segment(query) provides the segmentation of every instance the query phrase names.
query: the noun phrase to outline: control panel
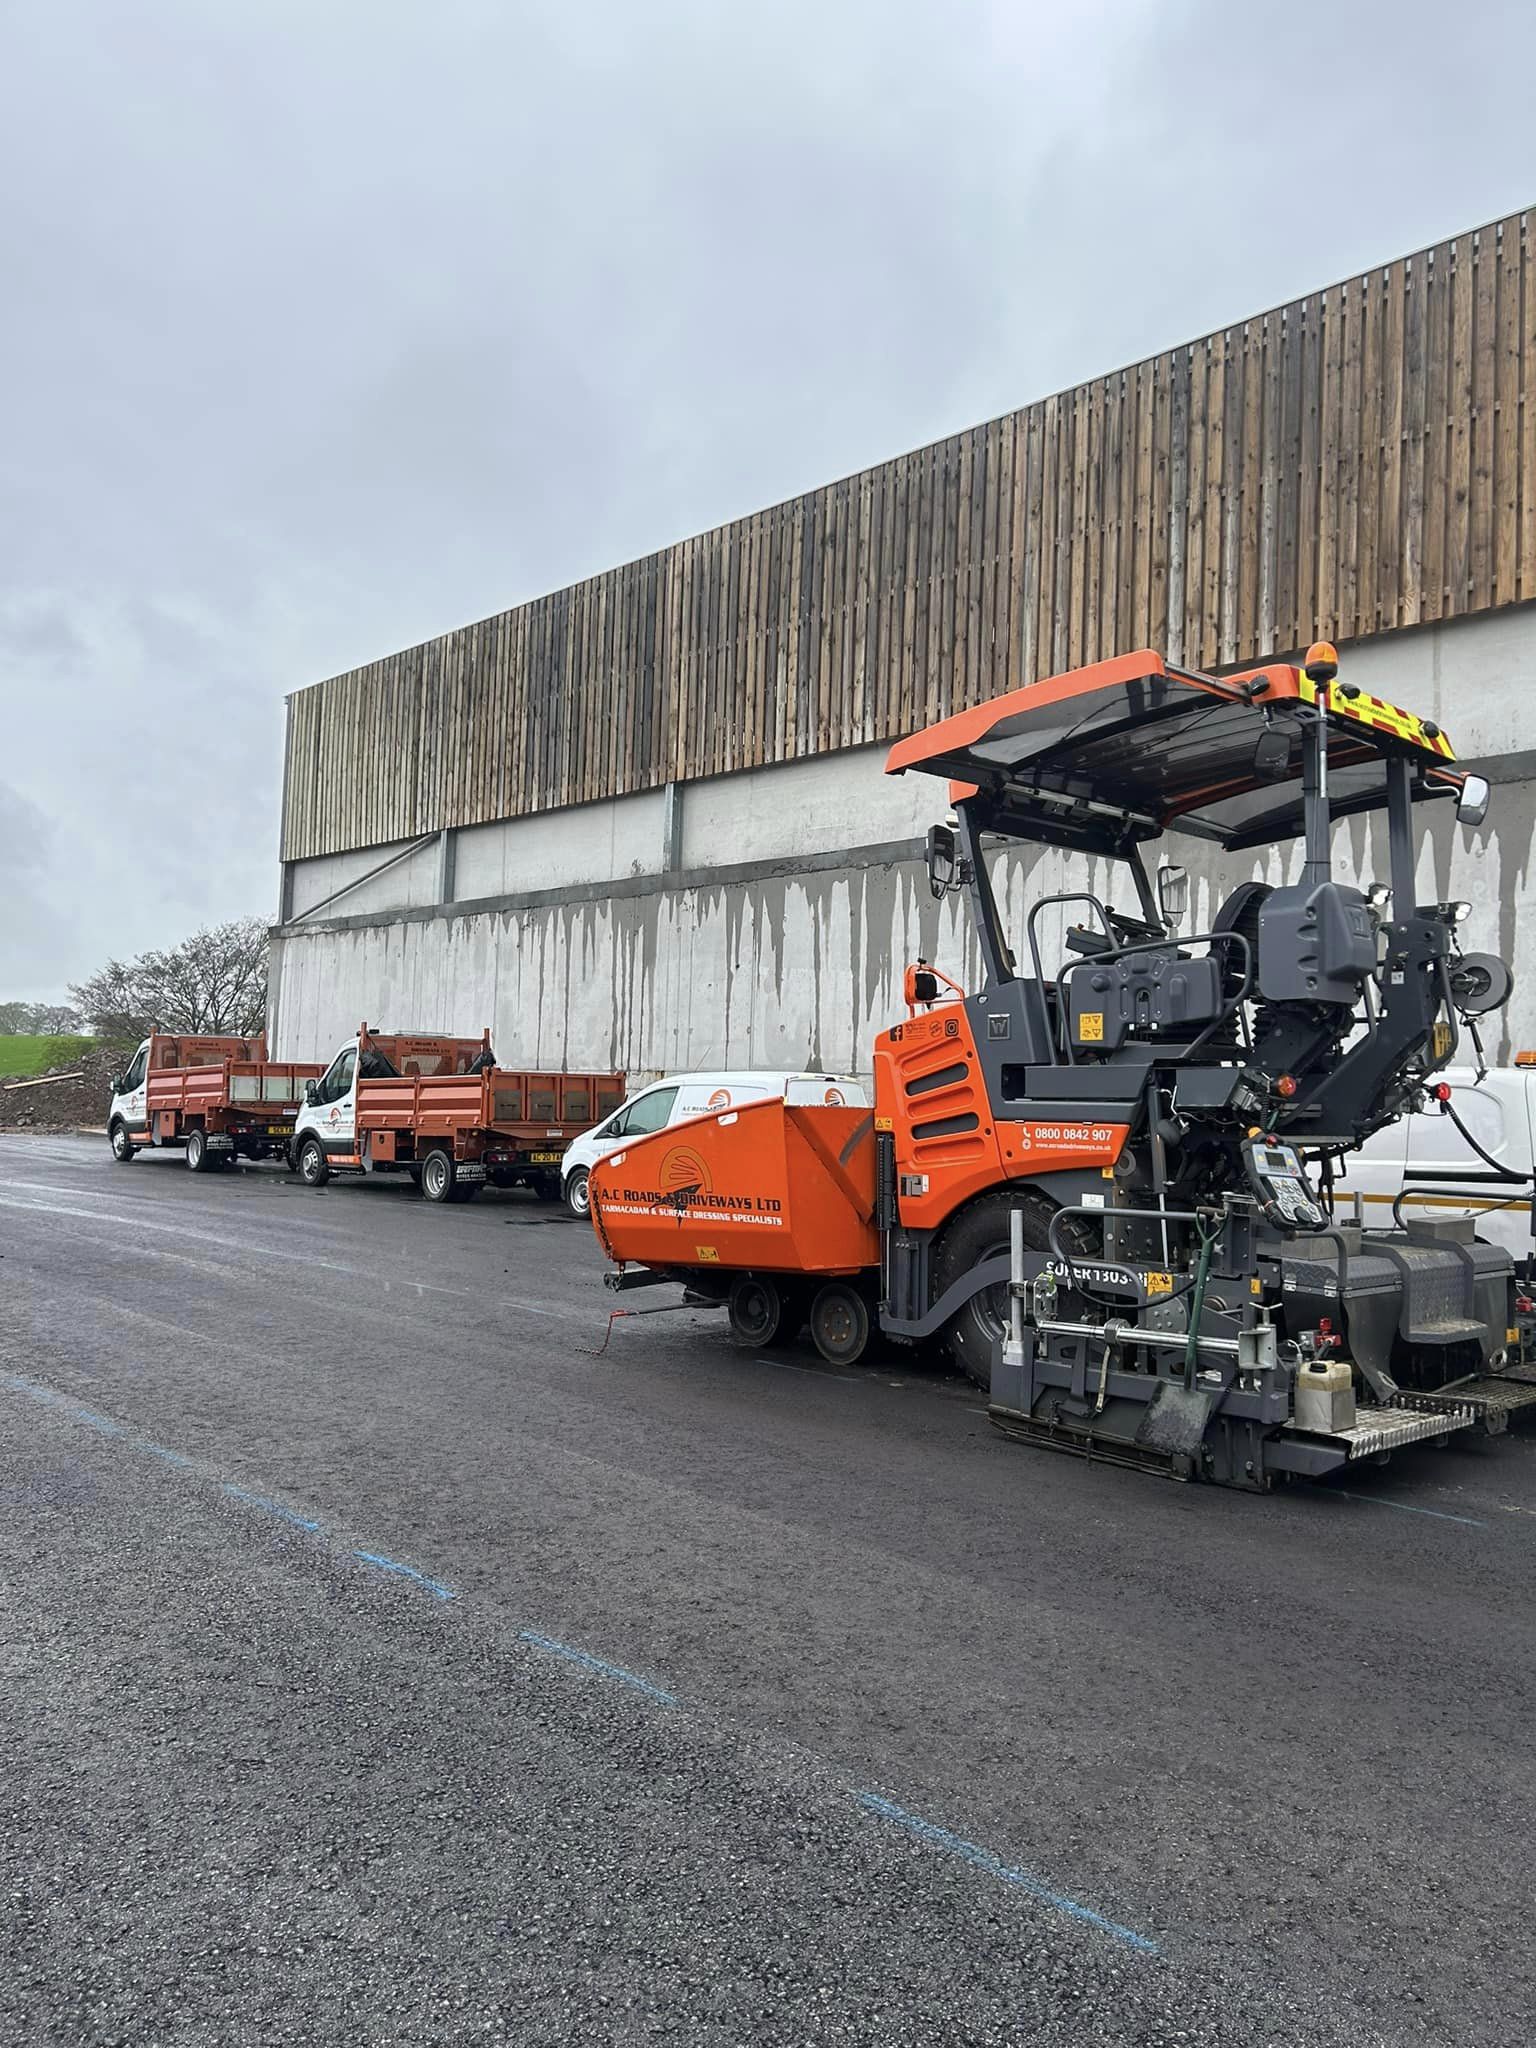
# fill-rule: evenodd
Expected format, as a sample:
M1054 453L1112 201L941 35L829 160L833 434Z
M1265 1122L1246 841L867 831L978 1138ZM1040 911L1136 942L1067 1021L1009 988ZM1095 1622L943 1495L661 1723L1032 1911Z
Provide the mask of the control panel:
M1247 1140L1242 1147L1243 1162L1249 1184L1267 1220L1278 1229L1289 1232L1320 1229L1326 1225L1325 1213L1314 1199L1298 1154L1293 1146L1267 1137Z

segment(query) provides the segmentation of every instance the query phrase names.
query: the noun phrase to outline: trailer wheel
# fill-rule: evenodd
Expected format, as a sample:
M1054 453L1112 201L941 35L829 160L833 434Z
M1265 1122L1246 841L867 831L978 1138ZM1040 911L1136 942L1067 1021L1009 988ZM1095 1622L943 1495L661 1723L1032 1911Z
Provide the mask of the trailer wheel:
M121 1121L114 1121L110 1127L109 1140L114 1160L120 1163L130 1163L137 1154L126 1126Z
M310 1187L323 1187L331 1176L323 1146L317 1138L308 1137L300 1145L297 1156L297 1172L302 1181Z
M871 1327L868 1307L860 1291L848 1282L832 1281L823 1285L813 1298L809 1317L812 1339L818 1353L828 1364L839 1365L859 1361L867 1347Z
M568 1211L580 1221L588 1221L590 1217L589 1173L587 1168L576 1168L564 1184L564 1200Z
M794 1333L786 1314L786 1301L778 1283L772 1276L745 1273L737 1276L732 1283L727 1303L730 1335L733 1342L745 1349L763 1348L788 1341Z
M435 1203L444 1203L454 1198L456 1185L455 1166L451 1154L440 1148L434 1148L426 1154L422 1162L420 1184L423 1197Z

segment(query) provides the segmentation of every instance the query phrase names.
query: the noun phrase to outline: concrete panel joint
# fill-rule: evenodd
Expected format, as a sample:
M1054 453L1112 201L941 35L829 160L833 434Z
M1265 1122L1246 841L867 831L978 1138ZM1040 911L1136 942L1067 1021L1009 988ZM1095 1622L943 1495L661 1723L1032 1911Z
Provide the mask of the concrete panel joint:
M671 874L681 869L683 856L683 821L684 785L676 780L666 783L664 793L662 871Z

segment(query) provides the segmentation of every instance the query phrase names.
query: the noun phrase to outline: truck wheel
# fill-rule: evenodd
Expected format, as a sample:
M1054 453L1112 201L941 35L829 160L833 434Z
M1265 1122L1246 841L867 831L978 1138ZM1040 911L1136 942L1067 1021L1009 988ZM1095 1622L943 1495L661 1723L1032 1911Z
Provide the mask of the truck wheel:
M448 1202L455 1195L456 1175L454 1162L450 1154L439 1148L427 1153L422 1163L420 1182L422 1194L427 1200L437 1203Z
M462 1205L476 1200L482 1192L484 1183L479 1181L456 1181L448 1200L456 1205Z
M741 1348L756 1349L787 1341L793 1332L787 1325L784 1297L776 1280L768 1275L739 1274L733 1282L728 1299L728 1317L731 1340Z
M558 1172L544 1171L534 1176L531 1182L532 1189L537 1199L544 1202L559 1202L562 1197L561 1181Z
M125 1125L119 1121L113 1121L109 1133L109 1141L114 1159L119 1163L129 1163L136 1155L136 1148Z
M309 1137L300 1144L297 1156L297 1169L299 1177L307 1186L319 1188L325 1185L331 1175L323 1146L317 1138Z
M185 1164L190 1171L200 1173L211 1171L216 1160L208 1147L205 1133L201 1128L195 1127L188 1133L185 1149Z
M569 1212L579 1220L588 1221L590 1216L589 1171L585 1168L576 1168L566 1181L564 1188L564 1201Z
M866 1302L856 1287L842 1280L823 1284L812 1301L809 1320L813 1342L818 1353L829 1364L838 1365L857 1362L867 1348L870 1332L870 1317Z

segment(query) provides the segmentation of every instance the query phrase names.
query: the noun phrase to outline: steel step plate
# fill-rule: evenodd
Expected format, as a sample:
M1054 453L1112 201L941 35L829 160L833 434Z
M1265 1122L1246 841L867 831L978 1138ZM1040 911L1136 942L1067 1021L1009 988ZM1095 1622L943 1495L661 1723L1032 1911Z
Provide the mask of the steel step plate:
M1444 1436L1453 1430L1470 1427L1481 1419L1471 1402L1455 1402L1443 1396L1444 1404L1428 1412L1404 1407L1359 1407L1355 1425L1332 1431L1286 1432L1342 1445L1349 1460L1382 1454L1412 1443Z
M1466 1378L1432 1393L1417 1393L1404 1396L1423 1410L1466 1407L1470 1409L1489 1435L1503 1433L1512 1419L1536 1417L1536 1383L1523 1372L1515 1374Z

